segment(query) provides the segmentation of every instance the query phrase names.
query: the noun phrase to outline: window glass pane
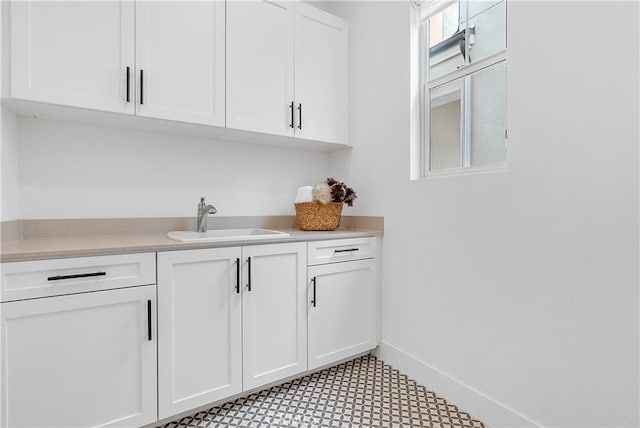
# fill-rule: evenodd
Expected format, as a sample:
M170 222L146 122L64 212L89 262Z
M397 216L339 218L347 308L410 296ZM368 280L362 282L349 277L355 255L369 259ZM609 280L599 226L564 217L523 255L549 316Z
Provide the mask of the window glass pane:
M463 22L465 21L467 14L467 9L468 7L469 18L472 18L490 8L504 0L473 0L469 1L465 1L461 2L460 9L460 21Z
M430 17L429 22L429 48L433 47L454 34L458 31L459 11L459 3L454 3L442 11Z
M459 9L459 3L455 3L442 11L430 17L428 21L428 41L427 45L429 50L429 72L428 79L432 80L445 74L455 70L464 64L464 59L461 53L460 46L461 35L459 31L459 22L460 18Z
M430 170L433 171L451 168L458 168L462 166L461 131L462 117L461 113L462 101L462 79L458 79L444 85L434 88L430 92L430 107L429 118L430 134L429 138L430 150Z
M469 62L474 62L501 51L506 48L506 2L502 1L482 11L475 16L469 19L470 26L468 30L469 34ZM485 4L490 2L481 2Z
M466 78L470 79L468 101L470 105L469 111L470 143L470 162L472 167L480 166L485 167L502 165L506 162L507 153L505 137L506 121L506 63L502 62L474 73Z

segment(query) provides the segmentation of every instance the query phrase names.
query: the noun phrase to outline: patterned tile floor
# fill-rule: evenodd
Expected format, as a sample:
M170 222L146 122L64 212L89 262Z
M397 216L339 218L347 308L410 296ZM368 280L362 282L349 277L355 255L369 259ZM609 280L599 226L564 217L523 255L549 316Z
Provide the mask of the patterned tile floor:
M302 428L347 427L442 427L485 428L484 424L433 393L373 356L365 356L330 368L259 392L164 425L164 428L245 427L297 427Z

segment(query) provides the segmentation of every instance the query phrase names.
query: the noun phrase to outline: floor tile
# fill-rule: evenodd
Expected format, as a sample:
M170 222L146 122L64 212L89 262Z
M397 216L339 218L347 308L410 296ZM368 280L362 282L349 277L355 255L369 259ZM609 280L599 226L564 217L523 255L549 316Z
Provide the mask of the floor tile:
M284 427L310 428L357 427L382 427L485 428L484 424L433 393L373 356L364 356L284 384L273 387L223 405L165 424L163 428Z

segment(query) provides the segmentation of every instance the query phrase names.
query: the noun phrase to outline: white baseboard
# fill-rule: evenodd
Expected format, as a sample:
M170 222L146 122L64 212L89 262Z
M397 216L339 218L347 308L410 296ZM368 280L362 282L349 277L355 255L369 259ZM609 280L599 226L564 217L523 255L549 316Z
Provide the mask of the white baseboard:
M459 380L447 374L399 348L383 340L375 353L379 358L437 394L441 396L491 427L541 427L542 425L488 396Z

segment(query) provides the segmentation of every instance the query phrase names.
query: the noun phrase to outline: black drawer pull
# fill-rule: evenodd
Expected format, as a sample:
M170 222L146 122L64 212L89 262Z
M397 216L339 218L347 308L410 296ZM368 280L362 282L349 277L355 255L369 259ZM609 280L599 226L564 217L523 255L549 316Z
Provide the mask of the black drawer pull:
M130 102L130 68L128 65L126 68L126 102Z
M290 109L291 116L290 119L290 128L294 128L294 102L292 101L289 107Z
M236 258L236 293L240 294L240 258Z
M247 258L248 270L248 278L247 289L250 293L251 289L251 257L249 257Z
M141 68L140 73L140 104L143 105L144 103L144 72Z
M359 251L359 248L349 248L351 249L334 250L334 253L339 253L350 252Z
M147 314L148 334L148 341L152 341L152 301L148 299L147 304Z
M102 276L106 276L106 272L92 272L94 273L78 274L64 275L60 275L48 277L48 281L52 281L70 279L80 278L93 277Z
M313 288L313 299L311 302L313 307L316 307L317 302L316 293L316 277L314 277L312 278Z

